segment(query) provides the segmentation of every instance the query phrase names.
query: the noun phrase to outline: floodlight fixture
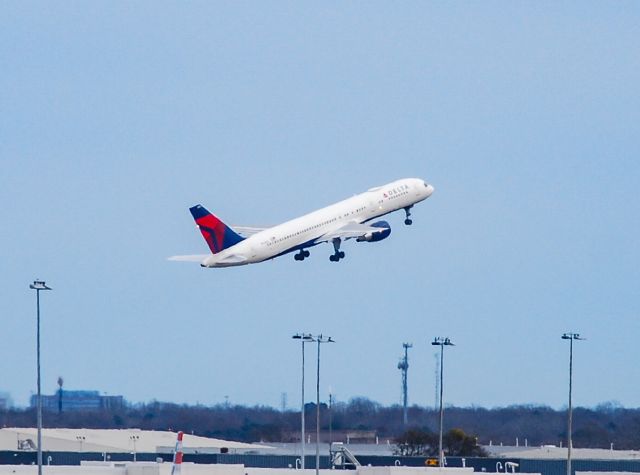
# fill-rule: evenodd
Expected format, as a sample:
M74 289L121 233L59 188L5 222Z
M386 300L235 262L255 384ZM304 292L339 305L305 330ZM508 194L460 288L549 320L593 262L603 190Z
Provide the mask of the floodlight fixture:
M44 281L35 280L33 283L29 285L30 289L39 290L53 290L49 287L48 287Z

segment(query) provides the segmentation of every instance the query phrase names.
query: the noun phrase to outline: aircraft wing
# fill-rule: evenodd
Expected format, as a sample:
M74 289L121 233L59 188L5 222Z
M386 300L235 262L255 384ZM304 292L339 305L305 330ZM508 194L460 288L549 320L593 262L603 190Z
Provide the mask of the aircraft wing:
M242 226L238 226L232 225L231 228L236 232L242 236L245 237L249 237L260 232L265 230L269 228L267 227L260 227Z
M207 258L211 256L211 254L208 254L204 255L182 255L172 256L167 259L171 261L196 262L200 263L203 261Z
M341 239L343 240L362 237L368 233L379 232L384 228L371 226L355 222L351 222L341 227L327 233L318 238L318 242L329 241L336 239Z

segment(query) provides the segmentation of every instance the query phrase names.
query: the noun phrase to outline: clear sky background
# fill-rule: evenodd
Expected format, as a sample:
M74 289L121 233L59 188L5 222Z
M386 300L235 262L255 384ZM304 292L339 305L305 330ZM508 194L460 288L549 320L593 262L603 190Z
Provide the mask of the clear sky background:
M410 341L409 402L426 406L434 404L434 336L449 336L457 344L445 354L445 400L454 405L567 404L568 343L559 338L564 331L578 331L589 339L575 346L575 404L593 406L606 400L639 407L640 270L640 3L630 2L153 2L3 2L0 8L0 387L23 406L35 389L35 295L27 286L38 277L55 288L42 296L43 391L52 394L61 375L68 389L94 389L139 401L154 400L210 404L224 402L279 406L283 391L291 408L299 405L300 345L289 338L298 331L330 334L338 343L323 346L321 389L325 400L330 386L339 401L362 395L385 404L401 402L400 371L396 368L404 341ZM434 196L414 209L414 226L404 227L402 212L391 215L392 237L376 244L347 242L343 262L329 263L330 245L316 247L302 264L289 256L257 265L231 269L201 269L197 264L168 262L167 255L207 253L207 247L193 223L187 207L200 202L230 224L263 225L278 223L401 177L420 177L435 185ZM308 393L313 400L314 352L308 347Z

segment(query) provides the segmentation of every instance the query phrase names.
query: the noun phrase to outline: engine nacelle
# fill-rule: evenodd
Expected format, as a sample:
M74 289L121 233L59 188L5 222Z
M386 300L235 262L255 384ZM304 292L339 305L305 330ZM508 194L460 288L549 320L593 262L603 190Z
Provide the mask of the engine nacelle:
M372 227L381 228L380 231L373 231L365 234L364 236L357 238L357 242L375 242L380 241L386 238L390 235L391 231L390 225L385 221L379 221L371 224Z

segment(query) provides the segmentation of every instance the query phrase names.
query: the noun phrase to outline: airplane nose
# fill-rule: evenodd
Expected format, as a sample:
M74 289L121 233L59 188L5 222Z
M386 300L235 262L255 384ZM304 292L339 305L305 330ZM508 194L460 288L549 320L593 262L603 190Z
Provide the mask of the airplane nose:
M427 197L431 196L431 195L434 191L434 187L430 184L426 184L425 182L426 189L426 193Z

